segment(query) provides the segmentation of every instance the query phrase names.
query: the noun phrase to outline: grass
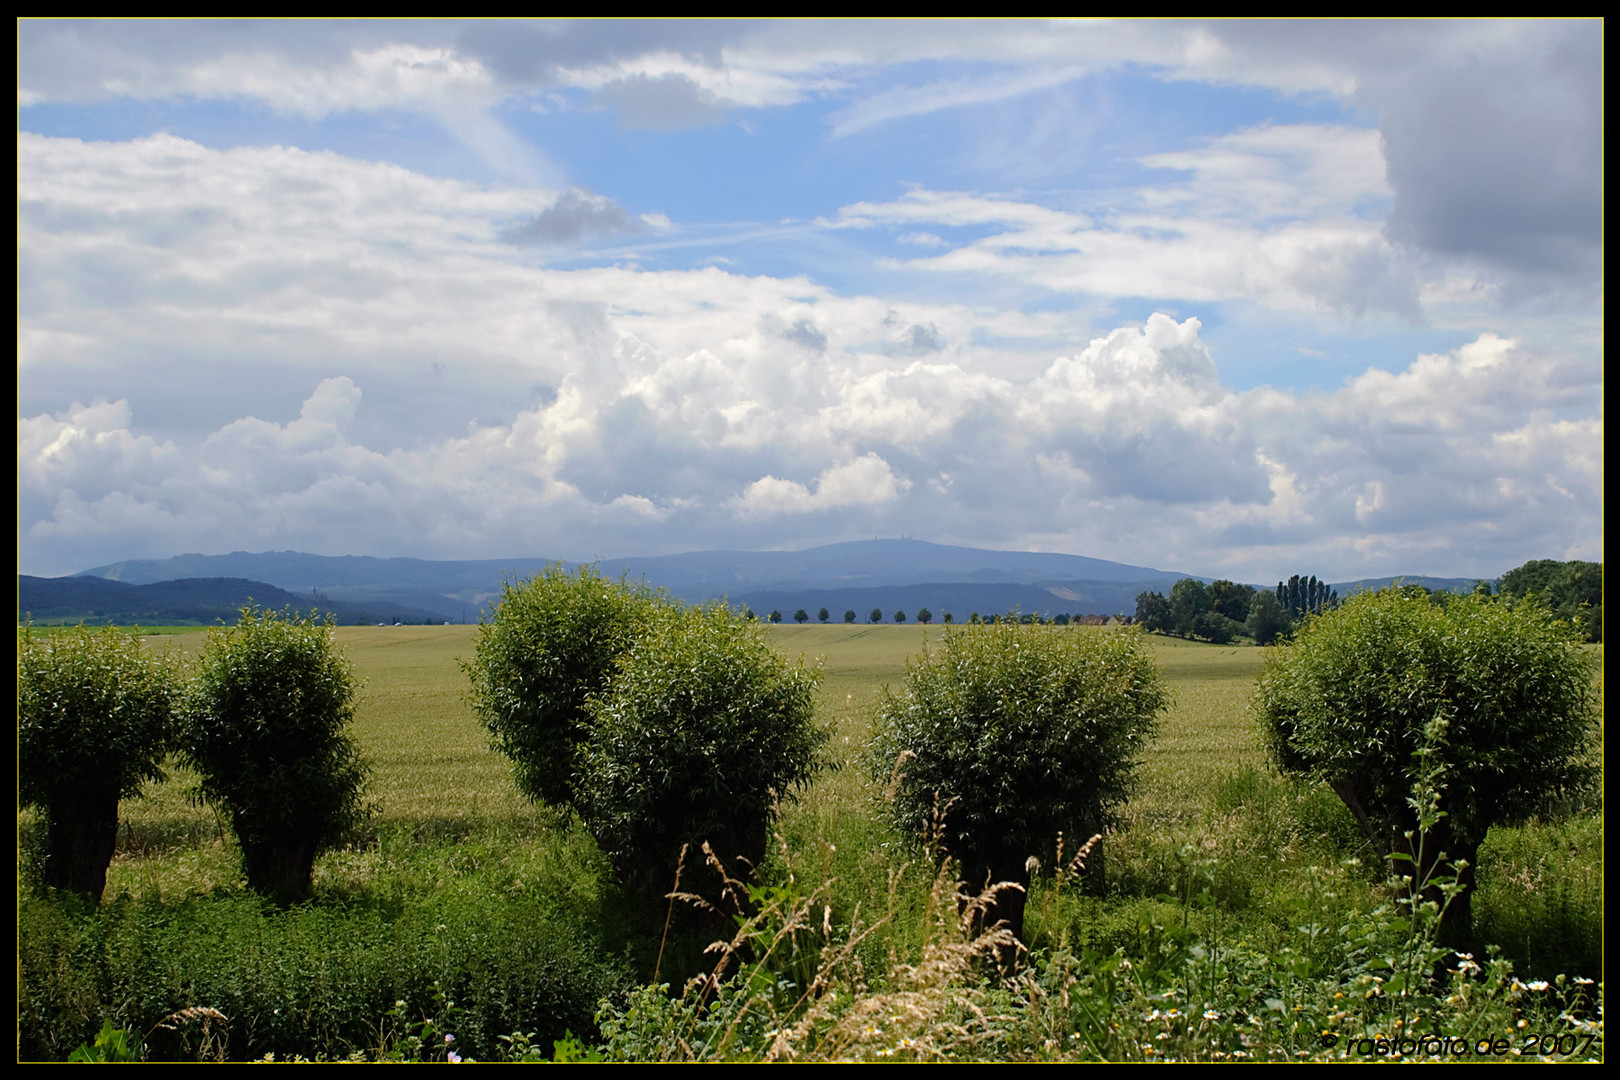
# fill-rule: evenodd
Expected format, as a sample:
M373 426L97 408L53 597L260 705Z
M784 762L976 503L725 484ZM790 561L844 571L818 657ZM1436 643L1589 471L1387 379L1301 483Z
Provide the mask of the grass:
M398 999L412 1016L430 1016L448 987L479 1055L501 1053L496 1035L521 1028L547 1047L568 1028L585 1033L601 996L633 1012L627 988L653 975L662 916L615 892L589 840L552 812L523 801L469 706L457 660L472 655L475 627L339 627L335 637L364 681L355 734L372 763L373 824L363 842L319 860L315 902L299 913L271 912L242 892L236 852L212 810L192 804L184 769L122 806L119 844L99 913L34 898L19 876L24 1052L59 1059L110 1018L139 1031L186 1006L213 1006L232 1017L231 1055L373 1053L387 1037L380 1026ZM1062 993L1107 983L1114 995L1168 993L1147 971L1185 974L1194 949L1220 944L1258 985L1315 948L1343 967L1348 945L1328 938L1368 924L1383 901L1377 867L1336 798L1287 783L1268 765L1248 708L1264 650L1154 638L1154 651L1175 701L1142 765L1140 788L1106 847L1108 895L1098 898L1046 878L1031 891L1029 938L1038 949L1093 958ZM879 687L902 681L907 659L944 634L942 626L809 625L769 627L769 641L789 657L824 658L817 716L833 728L832 769L781 812L782 852L762 870L779 913L814 895L803 919L833 929L795 970L814 972L824 956L838 956L837 978L898 990L947 939L934 864L909 838L887 834L869 811L872 785L852 763L869 730ZM1475 925L1514 960L1519 975L1602 977L1602 804L1564 819L1493 832L1483 852ZM1031 1003L989 998L969 986L973 949L956 942L948 1003L964 1015L1033 1015ZM823 1004L831 1042L857 1057L897 1045L865 1037L835 1002ZM1016 1048L973 1027L985 1056L1064 1057L1041 1045ZM153 648L196 653L204 633L186 630L149 639ZM645 1000L642 1026L621 1029L632 1043L671 1019ZM1099 974L1117 950L1136 963L1137 981ZM1095 1042L1093 1056L1142 1054L1119 1043ZM277 1021L275 995L308 1022ZM1301 945L1302 926L1326 928L1316 944ZM1239 1053L1239 1035L1227 1030L1220 1045ZM1143 1017L1169 1007L1142 999ZM698 963L694 948L676 966Z

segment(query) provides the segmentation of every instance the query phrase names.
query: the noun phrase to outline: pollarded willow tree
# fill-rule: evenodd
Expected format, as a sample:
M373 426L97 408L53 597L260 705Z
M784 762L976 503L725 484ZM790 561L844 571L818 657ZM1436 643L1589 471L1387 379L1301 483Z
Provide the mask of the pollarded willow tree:
M577 804L582 819L626 881L640 881L661 892L669 888L682 846L708 844L734 877L745 880L764 857L775 807L810 782L820 768L819 752L830 734L814 722L814 694L821 672L788 661L770 648L758 627L747 624L721 605L657 610L641 625L606 691L588 699L589 737L583 746Z
M362 791L369 770L350 732L358 683L350 665L334 646L331 622L248 607L234 627L210 629L187 697L181 747L185 759L199 772L201 795L224 813L240 845L248 886L286 905L310 896L314 858L344 842L367 816Z
M1482 595L1450 598L1446 606L1396 589L1355 597L1305 623L1292 643L1275 648L1258 683L1256 706L1273 758L1283 771L1326 784L1339 796L1379 852L1392 856L1391 871L1419 883L1432 882L1442 856L1461 867L1461 891L1441 926L1447 942L1460 945L1470 934L1472 883L1480 845L1491 825L1516 823L1553 806L1588 785L1596 770L1587 757L1594 728L1593 657L1580 648L1578 630L1535 605L1512 606ZM1419 827L1419 814L1435 797L1444 816L1426 834ZM1439 899L1432 884L1427 898Z
M1131 792L1133 771L1170 698L1155 668L1145 637L1136 631L1075 632L1008 619L995 624L947 630L942 648L910 663L902 690L883 690L877 734L866 758L875 780L892 783L893 799L885 806L894 825L908 836L921 838L932 828L936 811L944 810L942 844L960 863L969 887L1009 881L1027 890L1029 857L1051 858L1060 832L1078 847L1091 833L1106 830ZM1021 937L1025 892L1006 889L985 916L987 923L1003 920Z
M626 881L637 881L661 892L669 887L682 844L708 843L741 876L736 859L755 865L763 856L775 799L787 799L815 773L826 734L813 723L814 671L788 664L765 643L763 627L723 607L683 608L640 586L605 579L588 566L572 574L557 566L508 589L503 600L479 631L474 660L463 665L472 682L474 708L492 732L496 747L512 759L524 795L574 811Z
M634 641L638 625L666 601L658 594L629 582L609 580L587 565L570 574L559 562L524 582L506 584L501 601L476 633L474 659L461 665L470 680L472 708L490 731L494 747L513 761L518 789L529 799L574 809L581 750L589 739L586 698L604 692L621 656Z
M174 732L173 713L181 682L170 664L146 651L136 631L110 627L92 631L82 626L37 636L30 626L18 628L18 770L20 803L39 808L44 817L46 848L43 871L46 884L101 898L115 845L120 799L136 796L145 782L163 779L162 764L170 749Z

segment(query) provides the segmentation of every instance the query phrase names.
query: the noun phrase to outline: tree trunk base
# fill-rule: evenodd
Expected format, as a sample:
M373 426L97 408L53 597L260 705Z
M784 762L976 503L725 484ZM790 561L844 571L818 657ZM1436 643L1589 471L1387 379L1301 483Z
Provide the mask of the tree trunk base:
M104 892L108 867L116 846L118 793L114 788L110 791L91 791L77 798L49 808L47 819L47 853L44 868L46 885L87 895L99 903Z

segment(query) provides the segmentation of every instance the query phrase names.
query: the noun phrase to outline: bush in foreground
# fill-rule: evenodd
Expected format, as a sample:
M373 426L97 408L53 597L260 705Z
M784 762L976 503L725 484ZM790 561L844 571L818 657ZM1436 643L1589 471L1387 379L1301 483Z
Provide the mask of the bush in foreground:
M506 585L502 600L477 632L474 659L461 665L470 680L473 709L491 732L494 747L513 761L519 791L532 800L574 808L581 748L590 740L586 698L605 691L619 657L632 645L639 622L660 602L657 595L643 588L607 579L588 566L570 574L559 563L521 583Z
M342 843L365 816L361 790L368 771L349 732L357 686L353 671L332 642L332 623L248 608L243 609L237 626L209 631L186 707L182 754L200 775L200 793L226 815L241 847L248 886L286 904L308 899L315 856Z
M891 820L906 836L925 836L941 813L944 848L960 861L967 881L975 889L990 881L1029 884L1028 858L1054 852L1060 832L1071 839L1071 851L1088 836L1106 829L1130 792L1132 772L1168 698L1142 635L1132 632L1076 633L1003 619L994 625L947 631L942 649L910 664L903 691L882 693L878 734L867 759L875 778L885 782L893 772ZM1006 920L1015 935L1021 935L1025 896L1022 890L1004 890L985 918Z
M1443 608L1395 589L1353 598L1339 608L1307 621L1292 644L1275 649L1258 684L1256 706L1274 759L1282 771L1327 784L1340 797L1380 853L1390 854L1418 884L1432 879L1441 856L1468 863L1459 880L1463 890L1448 912L1448 941L1466 940L1471 923L1471 893L1478 851L1490 825L1521 822L1584 787L1594 770L1584 759L1592 731L1592 664L1570 626L1534 604L1513 607L1480 595L1454 598ZM1439 822L1425 835L1419 819L1430 802L1424 788L1438 789Z
M622 659L607 692L589 698L590 738L583 748L578 800L581 818L626 879L639 878L663 890L671 882L682 845L708 843L736 877L746 878L751 871L735 867L739 858L754 867L763 858L775 804L809 783L818 770L818 752L829 736L813 720L813 696L820 672L788 663L767 646L761 631L720 606L682 609L664 608L652 612Z
M29 626L20 628L18 643L18 792L21 805L38 807L45 817L46 847L43 871L46 884L101 898L116 839L119 800L137 795L143 783L163 779L162 765L173 735L172 713L180 685L171 668L145 651L138 636L114 627L91 630L82 626L37 639Z

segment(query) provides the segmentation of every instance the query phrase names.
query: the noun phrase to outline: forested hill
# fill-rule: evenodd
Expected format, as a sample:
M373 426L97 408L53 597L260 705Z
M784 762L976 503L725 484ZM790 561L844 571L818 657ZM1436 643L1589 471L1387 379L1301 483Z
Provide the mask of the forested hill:
M344 603L311 594L297 595L264 582L238 578L191 578L136 585L93 577L42 578L20 575L18 581L19 621L29 617L37 624L78 623L121 625L194 625L235 624L240 609L250 601L265 609L328 612L344 625L384 622L440 622L443 618L433 613L388 602Z

